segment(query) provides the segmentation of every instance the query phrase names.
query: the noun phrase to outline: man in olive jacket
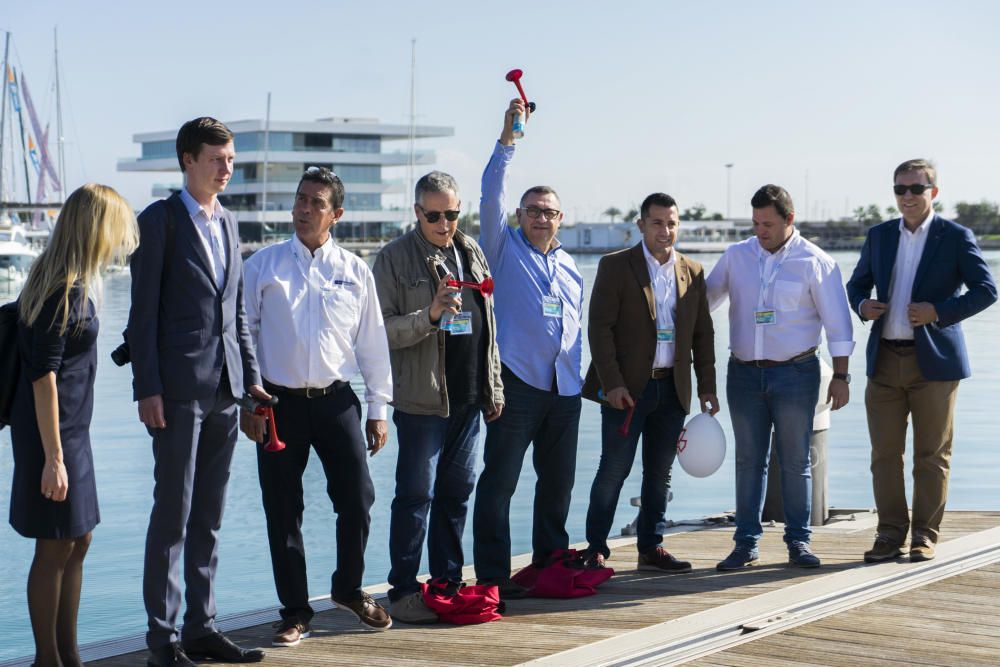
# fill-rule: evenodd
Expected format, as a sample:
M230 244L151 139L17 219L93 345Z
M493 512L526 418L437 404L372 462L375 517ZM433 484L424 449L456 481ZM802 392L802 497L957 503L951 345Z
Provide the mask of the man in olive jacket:
M690 563L678 560L661 547L671 467L677 451L676 444L690 406L692 392L691 371L693 363L702 411L718 412L715 375L714 330L709 312L704 275L701 265L674 250L679 224L678 207L672 196L656 192L644 200L638 225L643 238L637 246L602 257L595 280L589 310L589 338L592 360L583 389L583 397L601 402L602 426L602 456L592 488L586 523L589 567L602 567L610 553L607 541L623 483L632 468L640 434L643 438L641 506L637 527L638 568L672 573L691 571Z
M399 449L390 524L390 616L406 623L435 622L437 616L424 606L416 577L427 532L430 576L460 582L464 558L461 544L469 498L475 486L475 462L481 410L488 422L498 417L504 407L492 296L470 287L448 286L449 279L478 283L490 276L487 261L476 242L457 230L460 203L457 184L450 175L433 171L416 182L414 207L419 227L383 247L372 267L388 338L393 379L394 415Z

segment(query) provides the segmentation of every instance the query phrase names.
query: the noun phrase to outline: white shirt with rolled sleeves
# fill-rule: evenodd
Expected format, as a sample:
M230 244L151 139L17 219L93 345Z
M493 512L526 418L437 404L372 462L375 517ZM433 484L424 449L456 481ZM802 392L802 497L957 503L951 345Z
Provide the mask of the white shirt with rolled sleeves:
M784 361L791 359L820 344L821 330L825 331L830 357L849 357L855 345L850 312L841 273L834 260L820 248L802 237L794 230L793 235L779 251L773 254L763 249L755 236L727 248L707 279L709 306L713 311L729 297L730 351L741 361L763 360ZM774 310L775 323L771 324L756 324L755 310ZM763 307L759 303L762 284L767 283L777 265L777 273L767 286Z
M338 246L331 238L313 254L294 236L287 241L264 248L250 257L244 265L245 299L248 325L256 348L262 376L274 384L291 388L323 388L337 381L348 381L360 371L366 385L365 400L368 406L367 419L386 419L387 405L392 399L392 383L387 337L371 270L362 259Z
M661 265L657 259L651 254L643 241L642 248L648 269L656 303L656 329L661 330L674 330L677 297L675 252L671 251L668 261ZM658 339L653 364L653 369L672 368L675 362L675 344L674 340L662 341Z

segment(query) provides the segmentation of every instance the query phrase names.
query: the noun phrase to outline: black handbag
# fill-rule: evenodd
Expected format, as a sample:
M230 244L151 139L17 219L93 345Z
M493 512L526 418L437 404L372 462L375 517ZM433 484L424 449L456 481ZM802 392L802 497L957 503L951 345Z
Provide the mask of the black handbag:
M20 371L20 361L18 349L18 313L17 302L11 302L0 306L0 429L10 423L15 394L18 386Z

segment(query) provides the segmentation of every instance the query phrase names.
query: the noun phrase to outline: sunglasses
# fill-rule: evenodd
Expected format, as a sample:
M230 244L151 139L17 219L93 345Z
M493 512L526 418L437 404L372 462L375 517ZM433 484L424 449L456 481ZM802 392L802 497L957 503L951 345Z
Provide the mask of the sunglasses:
M545 220L550 221L554 220L560 213L560 211L555 209L543 209L533 206L529 206L524 209L526 214L529 218L536 219L544 216Z
M419 204L416 205L422 212L428 223L433 224L439 222L442 216L449 222L454 222L460 217L460 210L432 211L427 211L424 207Z
M909 190L913 195L922 195L925 191L933 189L934 185L923 184L917 183L919 184L903 185L897 184L893 186L894 194L902 196Z

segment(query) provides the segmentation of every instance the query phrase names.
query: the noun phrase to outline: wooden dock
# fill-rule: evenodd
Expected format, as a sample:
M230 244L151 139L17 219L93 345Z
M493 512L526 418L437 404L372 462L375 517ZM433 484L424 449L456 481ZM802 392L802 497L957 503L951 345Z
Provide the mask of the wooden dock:
M1000 665L1000 512L947 512L937 560L913 565L906 560L866 566L861 557L873 540L875 516L865 511L815 530L812 546L824 563L819 570L788 568L780 526L768 528L761 544L761 565L741 572L716 573L714 565L731 550L732 527L696 529L669 535L665 545L673 553L693 563L695 571L683 576L636 571L634 543L626 538L617 541L609 564L618 572L595 596L573 600L512 600L502 621L474 626L409 626L398 622L388 632L363 632L348 613L331 608L327 601L318 602L312 637L294 648L270 648L274 609L227 620L219 625L241 646L263 646L268 653L263 665L285 666L372 665L417 666L446 665L513 665L536 662L540 665L640 664L749 665ZM145 653L132 637L130 652L90 662L95 666L144 665ZM385 587L368 589L378 597Z

